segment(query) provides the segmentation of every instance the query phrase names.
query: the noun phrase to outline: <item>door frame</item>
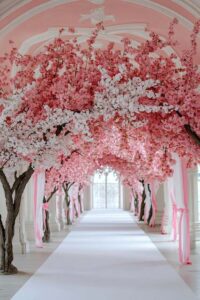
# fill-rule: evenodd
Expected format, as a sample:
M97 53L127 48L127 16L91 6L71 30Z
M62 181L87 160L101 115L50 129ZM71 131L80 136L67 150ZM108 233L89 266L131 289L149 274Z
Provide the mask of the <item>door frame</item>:
M107 177L108 177L108 173L107 172L103 173L104 175L105 181L104 179L105 195L105 208L102 208L103 209L109 209L108 206L108 192L107 194L108 188L107 189L108 184ZM118 179L118 207L116 209L122 208L121 207L121 182L119 176ZM91 187L92 193L91 192L92 196L92 207L94 210L94 191L93 185L95 184L94 181L94 175L92 178L92 189ZM99 208L95 208L96 209L97 209ZM100 209L101 209L100 207L99 210Z

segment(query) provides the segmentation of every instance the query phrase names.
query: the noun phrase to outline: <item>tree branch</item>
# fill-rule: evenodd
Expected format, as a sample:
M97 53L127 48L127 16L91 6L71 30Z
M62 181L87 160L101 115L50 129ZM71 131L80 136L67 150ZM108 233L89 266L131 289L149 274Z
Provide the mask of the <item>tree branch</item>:
M1 214L0 215L0 235L2 235L2 238L5 243L5 229L2 221Z
M4 167L10 159L11 157L11 153L8 158L3 164L1 167L2 170Z
M191 127L189 124L185 124L184 127L189 136L193 139L194 142L200 146L200 138L196 133Z
M50 201L50 200L55 193L57 192L58 188L55 187L53 191L51 192L50 196L46 199L45 203Z
M5 174L1 168L0 170L0 179L3 186L5 196L6 200L6 205L8 210L13 210L13 202L11 188Z
M196 144L200 146L200 138L197 134L191 127L189 124L185 124L184 127L189 136L191 137ZM176 111L177 115L180 117L182 117L182 114L178 111Z
M65 184L66 184L68 183L63 183L62 186L66 194L67 191L67 188Z
M73 183L70 184L69 182L68 185L67 191L69 191L69 190L74 183L73 181Z
M21 181L18 186L15 190L14 207L15 218L16 218L19 212L19 211L21 200L22 195L26 186L26 185L34 172L34 170L30 165L29 167L22 175L24 174L24 177L22 177Z
M27 172L29 169L33 170L32 166L30 164L28 168L28 169L21 174L19 175L21 176L17 177L17 172L15 172L15 182L14 182L12 187L11 189L12 193L16 190L17 190L21 181L23 181L24 177L25 177Z

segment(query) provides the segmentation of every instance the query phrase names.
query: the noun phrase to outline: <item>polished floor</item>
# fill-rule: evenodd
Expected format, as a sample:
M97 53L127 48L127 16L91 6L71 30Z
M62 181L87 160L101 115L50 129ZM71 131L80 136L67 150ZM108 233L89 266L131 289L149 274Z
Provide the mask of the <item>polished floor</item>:
M120 210L106 211L99 210L87 213L47 260L16 294L12 299L19 300L62 299L85 300L106 300L119 299L130 300L134 299L141 300L145 299L152 300L160 299L165 300L173 299L190 300L198 299L189 287L178 274L157 249L150 239L138 226L129 213Z

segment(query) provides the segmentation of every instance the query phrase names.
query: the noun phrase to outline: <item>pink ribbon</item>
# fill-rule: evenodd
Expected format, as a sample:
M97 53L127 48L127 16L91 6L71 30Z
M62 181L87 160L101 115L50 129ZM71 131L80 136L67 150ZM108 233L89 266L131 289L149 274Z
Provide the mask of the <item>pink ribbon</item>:
M50 203L47 202L43 203L43 209L46 211L50 210L49 209L49 204Z
M186 223L186 256L184 259L183 263L186 264L191 264L190 255L190 247L191 249L190 240L190 222L188 208L188 194L189 196L188 189L188 184L187 171L186 166L184 161L182 159L181 163L181 167L183 192L183 197L185 209L184 207L184 213L182 213L182 215L181 222L185 213ZM182 256L183 258L183 254L181 252ZM182 247L181 248L182 250Z
M189 213L188 208L177 208L176 204L174 202L173 205L173 217L172 221L173 225L173 240L175 241L177 238L177 218L178 212L180 213L179 226L178 225L179 233L179 250L178 248L179 255L179 259L180 263L185 264L191 264L190 255L190 236L188 224L189 224ZM183 244L182 236L183 232L182 231L183 221L183 217L187 218L186 219L187 224L186 241L187 241L186 248L186 256L184 259L183 250Z
M33 177L34 183L34 229L36 240L36 246L39 247L43 247L41 234L40 233L37 222L37 203L38 187L38 174L39 173L35 172Z
M173 235L173 240L174 242L177 238L177 214L178 210L176 205L173 201L173 214L172 219Z

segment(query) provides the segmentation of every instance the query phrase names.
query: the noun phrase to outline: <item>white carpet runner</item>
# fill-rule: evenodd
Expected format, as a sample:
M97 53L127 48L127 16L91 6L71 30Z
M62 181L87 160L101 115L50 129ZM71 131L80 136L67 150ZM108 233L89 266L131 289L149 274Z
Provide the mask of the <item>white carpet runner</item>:
M193 300L197 299L193 293L176 272L167 262L144 232L139 228L129 213L119 210L96 210L86 214L56 250L29 280L25 284L12 299L15 300L63 300L67 299L74 300L160 300Z

